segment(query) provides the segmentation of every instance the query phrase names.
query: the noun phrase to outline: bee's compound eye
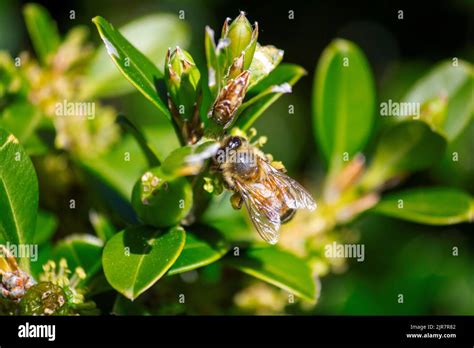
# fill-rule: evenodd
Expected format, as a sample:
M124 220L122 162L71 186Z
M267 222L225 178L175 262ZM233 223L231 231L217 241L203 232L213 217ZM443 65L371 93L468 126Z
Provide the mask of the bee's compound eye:
M242 141L240 137L231 137L228 142L228 148L233 149L235 149L241 146L242 142Z

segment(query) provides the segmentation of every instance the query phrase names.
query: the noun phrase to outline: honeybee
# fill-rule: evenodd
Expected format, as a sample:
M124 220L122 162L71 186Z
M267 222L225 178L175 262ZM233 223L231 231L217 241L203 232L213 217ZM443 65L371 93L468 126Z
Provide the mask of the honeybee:
M316 207L316 203L309 193L297 182L270 164L268 158L259 150L242 137L236 136L230 136L223 140L223 146L219 149L214 157L214 161L224 180L225 186L234 192L231 201L234 208L239 209L245 204L251 220L260 236L270 244L278 243L280 225L290 220L298 209L308 209L313 211Z

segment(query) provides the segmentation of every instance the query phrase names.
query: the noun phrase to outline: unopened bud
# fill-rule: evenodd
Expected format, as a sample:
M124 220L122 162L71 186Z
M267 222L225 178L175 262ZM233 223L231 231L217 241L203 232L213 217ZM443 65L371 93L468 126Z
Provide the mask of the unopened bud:
M221 91L211 111L211 116L216 123L227 129L232 123L236 112L241 105L246 93L249 83L249 78L250 74L247 69L234 79L228 82Z
M195 104L197 100L199 91L200 73L194 62L192 56L187 52L177 47L174 51L168 50L165 65L165 80L169 96L176 108L183 117L183 118L188 119L192 116Z
M239 16L229 25L227 19L225 22L223 28L223 38L227 38L230 40L230 44L227 48L227 62L228 66L232 65L235 58L239 57L244 51L244 69L248 69L251 63L254 54L258 36L258 26L256 22L254 30L246 17L244 12L241 12Z

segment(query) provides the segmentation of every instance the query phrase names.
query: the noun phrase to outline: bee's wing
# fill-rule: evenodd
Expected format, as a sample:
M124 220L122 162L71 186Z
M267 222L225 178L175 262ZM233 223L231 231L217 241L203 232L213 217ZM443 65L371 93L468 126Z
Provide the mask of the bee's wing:
M296 181L284 173L276 169L266 162L264 162L261 164L265 166L268 174L268 180L273 181L273 186L280 190L281 193L287 206L292 209L301 209L305 208L309 210L312 210L316 209L317 205L310 193L307 192L305 188Z
M267 242L271 244L277 243L279 239L280 217L280 211L281 205L279 200L275 197L274 193L270 191L263 185L258 183L250 184L243 184L237 181L236 184L245 204L252 222L260 236Z

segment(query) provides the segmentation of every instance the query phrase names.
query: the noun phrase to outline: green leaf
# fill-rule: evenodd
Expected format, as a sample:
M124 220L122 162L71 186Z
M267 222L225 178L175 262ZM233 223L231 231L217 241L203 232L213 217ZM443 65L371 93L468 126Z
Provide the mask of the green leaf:
M156 230L143 226L134 226L120 232L107 242L105 247L102 259L105 275L111 286L126 297L132 300L136 298L150 287L164 275L177 259L184 247L186 235L185 231L180 227L175 227L164 232Z
M186 242L183 250L177 260L169 270L167 274L172 275L188 271L205 266L220 259L230 248L228 244L223 238L219 231L207 226L201 226L197 227L192 227L193 231L186 231Z
M27 4L24 8L23 12L26 24L33 46L40 61L45 65L48 61L49 56L55 53L60 44L60 38L56 23L50 16L48 12L44 7L37 4Z
M120 115L117 119L117 122L127 131L133 136L139 145L145 157L147 158L148 164L151 167L159 166L161 163L157 155L152 146L148 142L143 133L128 119L124 116Z
M235 126L240 128L243 130L248 130L257 119L262 115L265 110L284 94L291 92L291 88L302 76L306 75L306 71L301 66L290 64L282 64L275 69L265 78L248 91L246 99L240 109Z
M142 53L137 49L117 30L108 22L103 18L99 16L92 20L96 26L110 56L118 68L128 80L171 121L171 116L165 104L158 95L156 87L159 80L164 76L153 63Z
M53 235L56 230L58 225L58 221L55 215L51 213L44 211L39 210L37 218L36 227L33 239L33 244L37 244L40 245L50 241Z
M313 302L316 300L317 296L315 283L309 267L302 259L290 253L274 247L265 247L261 248L250 248L246 250L239 256L230 256L225 259L225 263L246 273L276 286L304 299Z
M3 235L5 240L13 244L22 244L32 242L36 225L36 220L38 205L38 184L35 170L31 161L22 147L14 136L1 129L0 130L0 231Z
M374 207L373 211L380 214L415 222L432 225L449 225L463 222L472 221L474 217L474 202L472 197L468 194L462 191L456 189L445 187L434 187L432 188L418 188L406 190L389 194L383 197L381 201Z
M249 90L253 88L257 83L266 77L276 68L283 58L284 52L281 50L271 45L265 46L261 46L257 44L249 70L251 74L250 75Z
M330 44L324 51L318 63L314 79L312 104L314 132L322 153L328 162L331 171L337 171L343 164L344 152L352 156L361 151L370 137L374 122L374 114L376 98L375 93L374 81L370 67L364 54L355 44L347 40L337 39Z
M431 101L437 98L447 99L447 108L442 118L431 122L427 120L428 123L442 133L450 141L456 138L459 134L467 125L474 112L474 100L473 96L474 84L474 69L472 65L464 61L458 61L456 67L451 60L439 64L419 80L414 85L403 99L403 102L413 102L423 104Z
M69 269L73 271L78 267L83 268L86 273L88 280L97 273L101 266L101 256L103 245L103 241L95 236L83 234L84 235L71 235L58 243L53 250L53 254L56 260L60 260L61 258L65 258L68 264Z
M214 31L210 27L206 27L205 34L205 50L208 72L207 80L208 86L210 93L210 99L213 100L217 97L219 91L220 91L222 79L222 73L219 64L218 54L220 54L221 50L217 51L217 48L215 44Z
M190 35L190 30L185 21L179 20L176 16L169 14L150 14L130 22L118 29L125 39L157 66L161 68L164 64L166 52L169 47L178 46L185 48L188 46ZM128 83L116 68L112 65L106 49L102 47L98 51L93 61L86 77L84 93L86 98L95 97L109 97L122 95L133 91L133 86Z
M428 168L438 161L441 157L445 149L446 143L445 139L437 133L431 130L429 126L425 123L420 121L405 121L397 124L386 131L381 137L377 146L374 157L361 183L362 187L369 190L379 186L388 180L398 176Z

